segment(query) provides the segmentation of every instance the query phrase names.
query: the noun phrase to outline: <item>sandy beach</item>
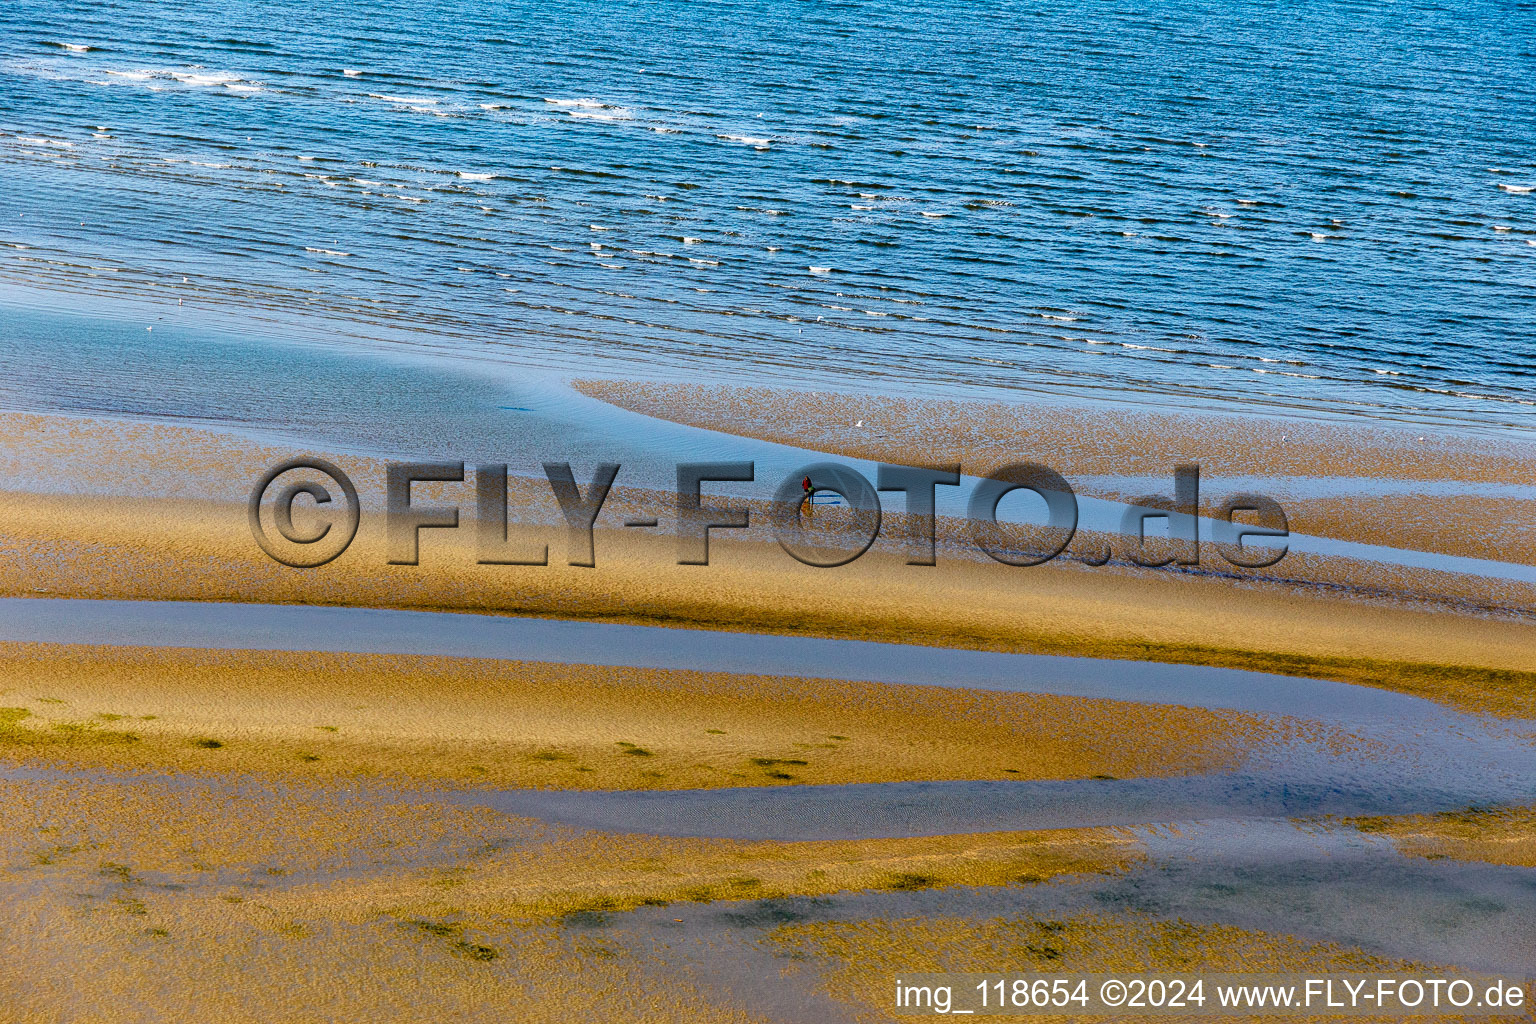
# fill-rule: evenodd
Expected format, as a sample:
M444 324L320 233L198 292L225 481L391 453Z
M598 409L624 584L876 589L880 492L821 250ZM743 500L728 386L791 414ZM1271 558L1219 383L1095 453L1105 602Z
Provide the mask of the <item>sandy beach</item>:
M1038 884L1065 872L1114 871L1135 858L1134 844L1115 834L1028 834L823 844L744 844L574 832L467 807L438 807L358 781L345 788L149 778L0 783L8 824L0 899L10 922L1 972L10 1020L48 1020L62 999L94 1020L266 1020L364 1009L374 1019L406 1019L423 1007L469 1019L500 1020L509 990L541 1012L563 1011L598 1020L617 1013L654 1021L684 1015L713 1020L761 1020L706 981L708 958L688 966L661 958L649 943L605 937L603 917L644 906L665 909L668 924L684 907L868 888ZM430 997L380 986L380 980L413 978L430 987ZM175 1008L142 995L148 991L176 993Z
M998 974L997 993L1052 993L1043 1021L1257 1020L1248 997L1302 1020L1403 1020L1396 1011L1340 1016L1309 993L1406 976L1465 981L1484 1001L1459 1020L1530 1020L1536 947L1536 133L1531 25L1499 4L1199 5L1043 5L446 3L222 4L7 0L0 21L0 856L0 1024L872 1024L908 1020L926 971ZM1154 993L1202 991L1202 1008L1054 1002L1060 987L1111 974Z
M49 467L43 486L66 493L9 493L0 514L0 527L10 542L0 559L0 594L331 604L461 610L847 637L953 646L1227 665L1388 686L1493 713L1528 713L1533 643L1525 617L1529 587L1336 559L1289 555L1273 580L1260 570L1248 580L1109 565L1095 570L1066 560L1025 570L997 564L971 550L931 568L907 566L900 543L885 540L826 584L826 571L799 565L767 537L753 541L718 532L708 567L678 565L674 540L640 536L612 525L634 512L665 513L672 497L641 489L618 489L597 525L595 570L561 564L563 537L539 524L557 522L558 511L543 480L511 478L514 527L552 550L549 566L477 565L472 528L424 534L421 566L387 565L382 515L365 507L357 539L342 558L318 569L299 571L272 562L252 542L241 499L264 467L305 450L251 442L229 432L162 424L14 414L7 417L6 451L17 477ZM319 452L344 464L363 495L382 495L382 460ZM422 499L474 504L472 486L421 487ZM182 497L134 497L161 477L179 477Z
M386 1021L432 1009L468 1018L515 987L532 1005L596 1019L775 1020L873 1011L888 970L993 963L1227 970L1417 969L1437 962L1433 944L1411 943L1394 959L1280 916L1261 927L1172 922L1089 895L1125 876L1166 884L1156 819L1134 826L791 841L668 836L559 824L490 807L505 793L690 794L901 785L1210 780L1272 758L1394 759L1394 742L1308 717L1188 705L827 678L631 667L447 656L0 642L0 735L10 863L0 893L12 919L37 925L13 946L5 985L21 1020L41 1020L60 991L94 1020L146 1019L127 994L146 980L181 997L186 1019L269 1020L341 1001ZM382 493L384 459L255 440L227 430L96 417L6 414L5 468L32 491L9 490L0 509L0 596L407 609L584 621L1239 668L1360 684L1479 716L1503 716L1530 743L1533 644L1520 586L1308 554L1289 556L1284 573L1241 578L1064 562L1020 571L965 551L962 523L941 519L939 567L909 567L899 544L882 544L827 583L766 539L714 538L710 566L678 566L672 538L635 536L612 523L671 503L664 491L619 487L595 530L596 568L565 566L557 511L542 480L511 479L510 536L550 547L550 566L478 566L469 528L424 538L420 566L387 565L378 499L365 498L359 535L344 557L313 571L274 564L252 542L241 494L265 466L304 452L342 463L365 495ZM1449 856L1495 867L1530 863L1525 812L1360 815L1322 826L1329 844L1365 836L1382 867ZM719 957L792 971L791 998L721 979ZM1029 891L1056 909L1025 920L989 908L996 895ZM369 978L429 979L432 1000L384 998ZM238 1009L193 995L192 978L214 976L243 993ZM66 949L92 980L65 983L47 965ZM1317 500L1304 513L1346 524L1354 505ZM839 454L896 457L892 449L835 448L824 435L794 436ZM466 486L423 487L421 501L466 502ZM1371 538L1409 544L1436 540L1410 531ZM1510 467L1489 454L1479 470L1495 480ZM292 972L312 980L277 988L264 979ZM1342 467L1300 463L1291 470L1332 474ZM1509 503L1488 500L1486 517L1499 520Z
M1040 461L1073 480L1079 493L1130 499L1147 492L1116 485L1115 478L1153 478L1156 491L1171 494L1173 467L1190 462L1200 465L1207 496L1227 478L1253 480L1285 506L1293 532L1529 564L1536 562L1530 494L1515 490L1528 482L1536 446L1507 438L1498 440L1394 424L1215 412L1201 414L1106 403L1102 406L925 399L690 384L586 380L572 384L583 393L643 414L706 428L875 461L930 465L958 464L978 475L1015 461ZM1306 494L1308 481L1359 482L1361 497L1324 499ZM1495 499L1442 491L1451 482L1509 486L1510 497ZM1372 494L1369 487L1378 480L1398 483L1403 494Z
M0 644L0 687L6 702L0 747L29 763L206 774L250 773L338 781L363 777L410 784L615 790L887 782L904 780L1166 776L1229 769L1258 746L1305 733L1300 722L1177 706L865 683L466 659L271 652ZM1347 741L1315 729L1316 740Z

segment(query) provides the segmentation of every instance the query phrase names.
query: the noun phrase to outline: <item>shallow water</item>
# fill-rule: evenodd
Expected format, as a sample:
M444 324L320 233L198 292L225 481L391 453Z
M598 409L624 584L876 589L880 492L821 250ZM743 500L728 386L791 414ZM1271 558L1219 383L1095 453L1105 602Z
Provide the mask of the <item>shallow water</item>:
M512 472L541 478L544 461L570 462L579 469L602 460L622 465L621 485L674 490L677 463L692 461L752 461L757 478L750 484L712 483L711 494L767 499L780 480L797 477L808 464L832 459L875 479L875 463L648 417L580 394L555 375L487 361L429 355L401 345L347 351L308 333L299 337L196 323L159 323L159 335L104 309L101 316L31 304L36 292L11 290L0 301L12 327L11 345L0 348L0 407L29 411L88 414L210 427L273 443L387 458L507 463ZM46 492L122 494L244 501L254 480L187 478L176 459L134 467L131 477L116 475L83 450L74 461L62 456L36 466L20 466L7 480L8 487ZM1286 542L1291 551L1536 584L1536 566L1294 534ZM1127 505L1079 494L1078 529L1120 533ZM976 478L966 474L958 487L937 488L937 513L963 520ZM1021 496L998 505L1002 521L1041 522L1044 502ZM1206 476L1201 485L1208 496L1264 488L1262 480ZM1171 479L1146 481L1152 493L1171 492ZM1202 538L1217 536L1213 520L1201 519ZM380 508L382 495L363 493L364 507ZM1441 481L1439 493L1462 488L1461 482ZM1156 535L1163 520L1152 520L1147 534Z
M668 963L708 963L710 984L773 1006L778 1020L841 1020L831 1007L799 983L764 985L786 966L762 940L778 925L819 921L897 920L911 917L1044 920L1082 914L1122 914L1225 924L1361 947L1373 952L1478 970L1525 971L1536 953L1536 872L1526 868L1401 856L1389 840L1334 823L1233 817L1219 820L1177 820L1130 831L1148 858L1125 871L1023 886L844 892L822 897L673 905L622 913L577 915L563 926L641 948L661 949ZM91 786L169 787L172 791L245 794L249 783L240 779L123 774L0 766L0 780L70 782ZM177 880L211 894L235 885L267 890L373 876L405 864L392 858L353 863L344 858L324 869L284 877L219 870ZM485 795L379 789L333 791L333 799L415 803L444 799L482 802ZM468 852L451 837L441 845L411 851L409 866L452 865ZM283 784L262 783L257 796L283 800ZM605 827L632 831L616 819Z
M145 5L15 0L0 11L0 280L16 286L0 314L0 407L170 420L351 454L514 462L621 460L635 481L664 483L679 459L754 458L774 478L814 453L663 424L579 398L559 383L578 372L958 395L1033 395L1369 415L1514 438L1536 426L1536 148L1532 10L1479 0L1450 8L1376 0L1297 13L1281 5L948 5L734 3L339 4L318 21L300 0ZM603 926L705 968L711 984L753 993L778 1019L841 1020L840 1009L761 982L785 965L756 941L777 920L921 915L1053 915L1099 908L1236 923L1472 967L1526 969L1536 957L1536 884L1530 870L1399 858L1387 843L1343 829L1294 828L1287 816L1418 811L1536 798L1529 725L1487 721L1386 691L1228 670L580 623L367 610L0 601L0 639L425 653L829 676L1158 701L1306 716L1356 730L1378 744L1338 751L1299 741L1261 751L1232 773L1183 779L936 783L668 793L460 793L441 796L580 825L675 834L808 838L1178 821L1141 834L1152 859L1122 876L1026 888L863 894L769 905L646 909ZM1527 581L1536 570L1297 537L1294 548ZM240 500L155 468L136 484L151 493ZM44 465L7 487L115 489ZM1116 527L1121 506L1084 501L1084 528ZM1495 493L1441 480L1427 493ZM1299 494L1333 493L1342 485L1296 481Z
M1536 493L1529 484L1474 480L1440 479L1425 480L1376 476L1256 476L1224 475L1219 478L1221 486L1234 492L1255 491L1264 493L1279 500L1393 497L1484 498L1511 500L1536 500ZM1084 488L1130 494L1167 492L1171 487L1171 471L1169 476L1089 474L1077 474L1071 482Z
M522 791L464 795L463 800L509 813L587 829L660 835L783 841L843 840L1145 824L1178 820L1271 819L1426 813L1460 809L1480 802L1511 803L1536 797L1532 786L1464 779L1421 780L1422 790L1398 789L1372 777L1301 782L1295 777L1307 774L1291 768L1274 776L1248 772L1172 779L924 782L680 791Z
M1372 688L1221 668L975 651L792 636L762 635L557 620L350 608L76 600L2 599L0 640L211 648L446 655L859 680L1136 700L1288 715L1345 730L1356 739L1340 745L1302 739L1260 748L1232 773L1161 779L927 782L639 792L521 790L464 794L466 801L579 827L670 835L791 840L914 835L1139 823L1197 818L1238 818L1431 812L1485 803L1536 803L1536 737L1529 724L1468 716L1424 700Z
M803 924L848 923L850 937L868 929L868 921L890 922L895 931L911 920L1056 922L1079 915L1125 915L1120 918L1226 924L1362 948L1377 955L1524 976L1536 951L1536 888L1518 868L1401 858L1383 844L1339 856L1360 838L1348 830L1333 832L1326 844L1283 825L1269 836L1276 859L1259 856L1195 867L1175 859L1193 852L1204 837L1197 825L1179 853L1106 877L1082 876L1038 885L897 892L864 892L730 904L678 905L589 918L566 926L638 950L657 950L679 962L727 966L711 983L753 1005L769 1006L774 1020L818 1022L868 1019L850 1008L829 1005L811 989L817 969L770 940L776 928ZM1340 913L1334 896L1347 896L1354 912ZM996 970L1017 970L1019 966L998 964Z
M1536 219L1531 10L1483 1L1451 7L1372 1L1293 14L1273 5L950 4L936 15L890 2L805 7L772 0L711 4L415 2L337 5L320 24L299 0L104 6L84 0L15 0L0 13L0 163L8 188L0 275L68 289L330 317L341 331L366 322L465 352L496 350L537 366L918 388L1117 391L1173 403L1241 402L1374 413L1478 428L1531 427Z
M794 901L791 910L806 920L961 916L1048 919L1083 913L1127 912L1197 922L1215 922L1361 947L1383 954L1485 970L1528 971L1536 946L1536 875L1529 869L1443 859L1431 860L1398 855L1390 843L1341 827L1298 826L1287 822L1239 821L1210 823L1186 822L1137 835L1147 846L1150 860L1123 873L1023 887L933 890L928 892L842 894L825 901ZM732 920L716 911L722 925Z
M1229 668L967 650L825 638L686 629L570 620L349 607L0 597L0 640L240 649L435 655L852 679L901 684L945 685L1186 704L1350 722L1395 722L1414 727L1440 722L1460 722L1482 731L1484 722L1427 701L1380 689Z

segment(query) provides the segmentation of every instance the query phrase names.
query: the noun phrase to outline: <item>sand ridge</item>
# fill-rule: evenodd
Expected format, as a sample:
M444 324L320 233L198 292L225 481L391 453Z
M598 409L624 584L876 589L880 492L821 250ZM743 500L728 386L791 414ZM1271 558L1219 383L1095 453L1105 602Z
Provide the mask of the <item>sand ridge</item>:
M0 503L0 594L353 605L589 619L710 629L787 633L1029 652L1226 665L1379 685L1446 700L1469 710L1536 717L1532 665L1536 663L1536 633L1526 623L1483 614L1447 615L1443 603L1417 607L1391 597L1391 578L1381 580L1380 600L1357 600L1347 587L1252 587L1230 579L1153 571L1116 573L1064 563L1024 569L956 558L930 568L907 566L901 551L873 551L843 570L821 570L797 564L774 543L715 539L710 566L679 566L671 537L634 537L619 530L598 530L596 570L553 563L538 567L477 565L472 531L439 531L424 540L420 566L387 565L382 521L365 512L357 539L340 559L314 570L294 570L269 560L252 541L243 507L231 503L10 493Z
M1536 535L1530 530L1530 500L1448 496L1432 489L1450 480L1525 485L1536 470L1536 445L1475 438L1418 428L1211 413L1162 412L1135 407L941 400L694 384L585 380L572 384L581 393L642 414L714 430L875 461L936 465L959 463L968 472L982 474L1009 462L1040 461L1066 476L1150 476L1166 482L1161 489L1171 493L1173 466L1193 462L1200 466L1207 495L1220 488L1221 476L1386 479L1425 484L1426 493L1386 498L1283 500L1294 533L1536 565ZM1077 480L1079 493L1124 500L1145 494Z
M503 788L646 790L937 780L1177 776L1237 768L1254 750L1299 740L1356 747L1358 740L1299 720L1161 704L836 680L436 657L0 643L0 756L28 763L205 774L247 773L314 780L393 779L403 784Z

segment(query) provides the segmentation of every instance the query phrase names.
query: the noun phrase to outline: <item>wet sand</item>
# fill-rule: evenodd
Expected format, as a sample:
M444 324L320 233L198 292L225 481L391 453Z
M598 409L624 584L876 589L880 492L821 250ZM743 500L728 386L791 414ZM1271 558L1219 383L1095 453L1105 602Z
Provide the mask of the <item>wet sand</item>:
M1124 404L1066 406L1030 401L1018 404L639 381L579 380L571 385L582 393L650 416L801 447L902 464L962 463L970 473L1021 460L1043 461L1064 473L1169 476L1175 461L1195 461L1214 475L1375 476L1424 481L1451 479L1520 482L1536 455L1533 446L1399 426L1371 426L1352 421L1188 413Z
M1410 855L1428 858L1446 858L1536 868L1536 807L1494 807L1482 806L1430 815L1356 818L1350 822L1361 831L1390 837L1399 849Z
M1468 437L1404 427L1216 414L1201 415L1115 405L1097 407L929 400L717 386L580 380L573 385L582 393L639 413L704 428L875 461L940 465L956 463L977 474L1016 461L1042 462L1071 479L1082 476L1152 476L1162 481L1158 489L1171 493L1173 466L1187 462L1199 463L1207 496L1227 477L1380 478L1424 484L1428 493L1385 500L1333 501L1283 500L1294 532L1482 558L1536 564L1536 538L1529 529L1530 498L1472 499L1433 493L1448 480L1526 485L1536 467L1536 445ZM1133 499L1145 493L1080 483L1080 493Z
M0 637L52 640L15 643L11 677L18 683L5 737L16 753L66 764L159 766L185 772L284 771L309 778L392 777L444 786L443 798L478 801L510 813L608 831L793 841L1139 823L1189 818L1410 813L1525 799L1533 739L1530 724L1455 713L1432 702L1368 688L1230 669L945 649L854 641L413 611L271 605L5 599ZM81 646L87 636L140 646ZM1112 775L1116 752L1132 775Z
M1299 533L1497 561L1536 565L1536 498L1461 496L1422 493L1318 498L1296 497L1269 489L1285 509L1291 529ZM1110 488L1092 488L1092 493L1114 500L1133 501L1145 492L1127 493ZM1473 588L1467 587L1461 591L1471 597ZM1358 568L1350 575L1359 576Z
M1144 702L733 672L502 661L441 655L226 651L25 642L0 642L0 802L9 824L0 834L0 989L18 1020L270 1020L364 1014L369 1020L506 1019L509 1006L556 1020L828 1021L881 1018L872 979L920 963L1099 968L1335 969L1418 963L1505 964L1526 955L1528 823L1521 812L1472 812L1315 825L1319 855L1308 861L1283 819L1197 823L1127 818L1155 829L1058 829L879 839L848 814L845 838L782 840L646 835L637 827L577 827L475 802L499 791L620 804L633 819L648 799L735 799L762 826L791 798L852 783L876 786L1112 785L1128 778L1174 787L1251 761L1310 750L1391 767L1410 745L1372 747L1262 714ZM261 470L305 447L209 427L47 415L1 415L0 595L421 609L1235 667L1349 682L1426 697L1477 716L1536 718L1536 652L1526 591L1482 579L1318 556L1292 556L1273 577L1088 568L1069 562L1023 571L947 549L937 569L909 567L893 544L834 574L795 564L772 541L715 536L710 567L678 566L672 539L626 531L605 517L667 509L671 495L638 487L617 492L597 533L598 568L569 567L557 510L542 480L513 479L514 538L550 544L549 567L478 566L468 529L424 536L422 566L387 566L379 514L383 455L318 447L346 466L365 495L362 531L347 555L318 570L293 571L262 556L249 535L243 497ZM715 407L690 390L633 398L595 392L674 418L685 399L704 426L836 452L915 462L914 452L974 461L1038 440L1062 471L1165 474L1175 455L1199 459L1210 473L1381 474L1409 480L1522 480L1529 454L1484 442L1416 441L1307 427L1277 445L1257 427L1212 434L1209 421L1178 417L1060 418L1035 435L1017 412L924 404L876 445L836 425L844 400L795 398L794 417L822 433L770 434L786 411L743 394ZM1500 755L1520 750L1522 724L1480 719L1412 752L1416 771L1474 779L1488 730L1510 728ZM1438 544L1432 522L1354 538ZM1344 536L1355 505L1304 507ZM442 486L417 495L473 508L473 488ZM1473 899L1501 909L1446 920ZM1143 443L1148 423L1164 432L1163 448ZM1352 917L1316 909L1331 900L1354 907Z
M334 782L362 778L480 787L622 790L870 783L917 780L1130 778L1196 774L1235 768L1257 748L1325 732L1276 716L1122 701L838 680L436 657L0 643L0 755L33 763L190 773L257 773Z
M812 959L824 968L824 990L836 1000L882 1016L891 1012L893 978L928 972L996 972L1000 963L1019 974L1086 973L1327 973L1424 971L1424 964L1372 955L1364 950L1251 929L1164 919L1149 915L1086 912L1043 920L1009 918L925 917L789 924L775 929L770 938L779 951ZM1123 1021L1137 1018L1123 1014L1101 1015L1030 1013L1029 1020L1057 1024L1076 1021ZM1199 1015L1146 1017L1153 1020L1200 1020ZM1291 1018L1299 1020L1338 1019L1318 1015Z
M1074 830L918 839L780 843L664 838L576 830L434 800L360 778L345 786L255 777L105 776L1 782L0 907L11 925L0 938L0 980L12 1019L62 1021L264 1021L366 1013L368 1020L504 1020L510 1005L532 1018L815 1022L885 1019L889 973L919 969L975 970L1360 971L1452 966L1505 970L1531 937L1519 880L1455 870L1453 861L1406 858L1352 830L1275 832L1176 826L1148 836L1125 830ZM1465 912L1465 900L1482 890L1507 903L1485 923ZM1350 888L1354 916L1313 895L1324 881ZM1218 906L1240 922L1210 919Z
M900 640L934 644L1232 665L1398 687L1504 713L1531 714L1526 674L1536 659L1529 622L1536 613L1536 588L1523 584L1353 559L1292 553L1271 571L1147 570L1116 561L1095 570L1066 558L1030 570L1000 566L975 552L959 524L941 519L938 568L906 567L900 540L885 536L858 563L833 571L801 567L759 532L756 542L717 530L711 567L678 566L675 544L665 536L641 536L618 525L631 515L660 515L663 535L669 528L671 495L638 487L617 489L599 521L596 571L565 566L565 540L557 507L544 480L514 476L510 481L514 537L549 548L553 566L476 566L469 512L460 531L427 531L422 567L385 566L378 518L365 510L362 534L345 556L322 569L302 573L274 564L257 551L245 522L243 498L266 466L309 449L202 427L90 417L0 413L0 466L11 489L0 509L0 593L271 601L460 609ZM366 509L377 508L384 485L380 457L321 450L356 478ZM473 509L472 485L418 487L422 501L445 500ZM1069 551L1097 549L1106 538L1084 530Z
M484 915L519 920L559 918L580 912L616 912L665 903L812 896L848 890L885 888L904 874L923 873L928 887L1038 882L1062 873L1119 869L1141 855L1134 838L1124 830L1084 829L786 843L656 836L568 828L359 777L348 784L235 773L222 776L75 772L0 783L7 815L8 881L17 886L49 873L94 875L140 886L168 900L246 893L296 910L313 904L361 921L410 902L429 908L446 900Z
M912 840L793 844L663 839L582 832L472 809L445 808L363 782L341 789L250 780L141 779L0 783L7 828L0 836L0 909L9 925L0 937L0 982L9 1021L267 1021L339 1016L380 1022L434 1019L505 1021L512 1006L524 1020L783 1020L783 1015L732 997L720 951L667 950L686 936L680 917L699 904L954 885L1031 886L1065 874L1122 870L1138 856L1130 838L1106 832L1040 833ZM604 933L604 922L643 906L666 915L630 942Z
M421 566L387 565L381 518L364 512L359 536L343 557L316 570L294 570L269 560L252 542L243 506L214 502L9 494L0 506L0 595L347 605L469 611L846 638L1000 650L1220 665L1380 685L1454 703L1470 710L1536 718L1536 633L1525 623L1482 614L1446 615L1443 605L1415 606L1389 597L1359 601L1349 590L1235 586L1232 580L1158 572L1108 573L1067 563L1023 569L957 558L931 568L907 566L901 552L871 552L829 582L824 571L800 565L773 544L713 539L711 566L678 566L675 542L599 529L597 569L560 565L560 533L541 536L553 546L555 564L539 567L477 565L470 530L426 536Z

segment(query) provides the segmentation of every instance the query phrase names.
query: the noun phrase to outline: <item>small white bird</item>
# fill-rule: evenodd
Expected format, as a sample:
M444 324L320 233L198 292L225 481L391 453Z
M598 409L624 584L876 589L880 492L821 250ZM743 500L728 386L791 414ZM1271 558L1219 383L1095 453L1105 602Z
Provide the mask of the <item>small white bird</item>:
M861 419L856 422L855 427L862 427L862 419Z

